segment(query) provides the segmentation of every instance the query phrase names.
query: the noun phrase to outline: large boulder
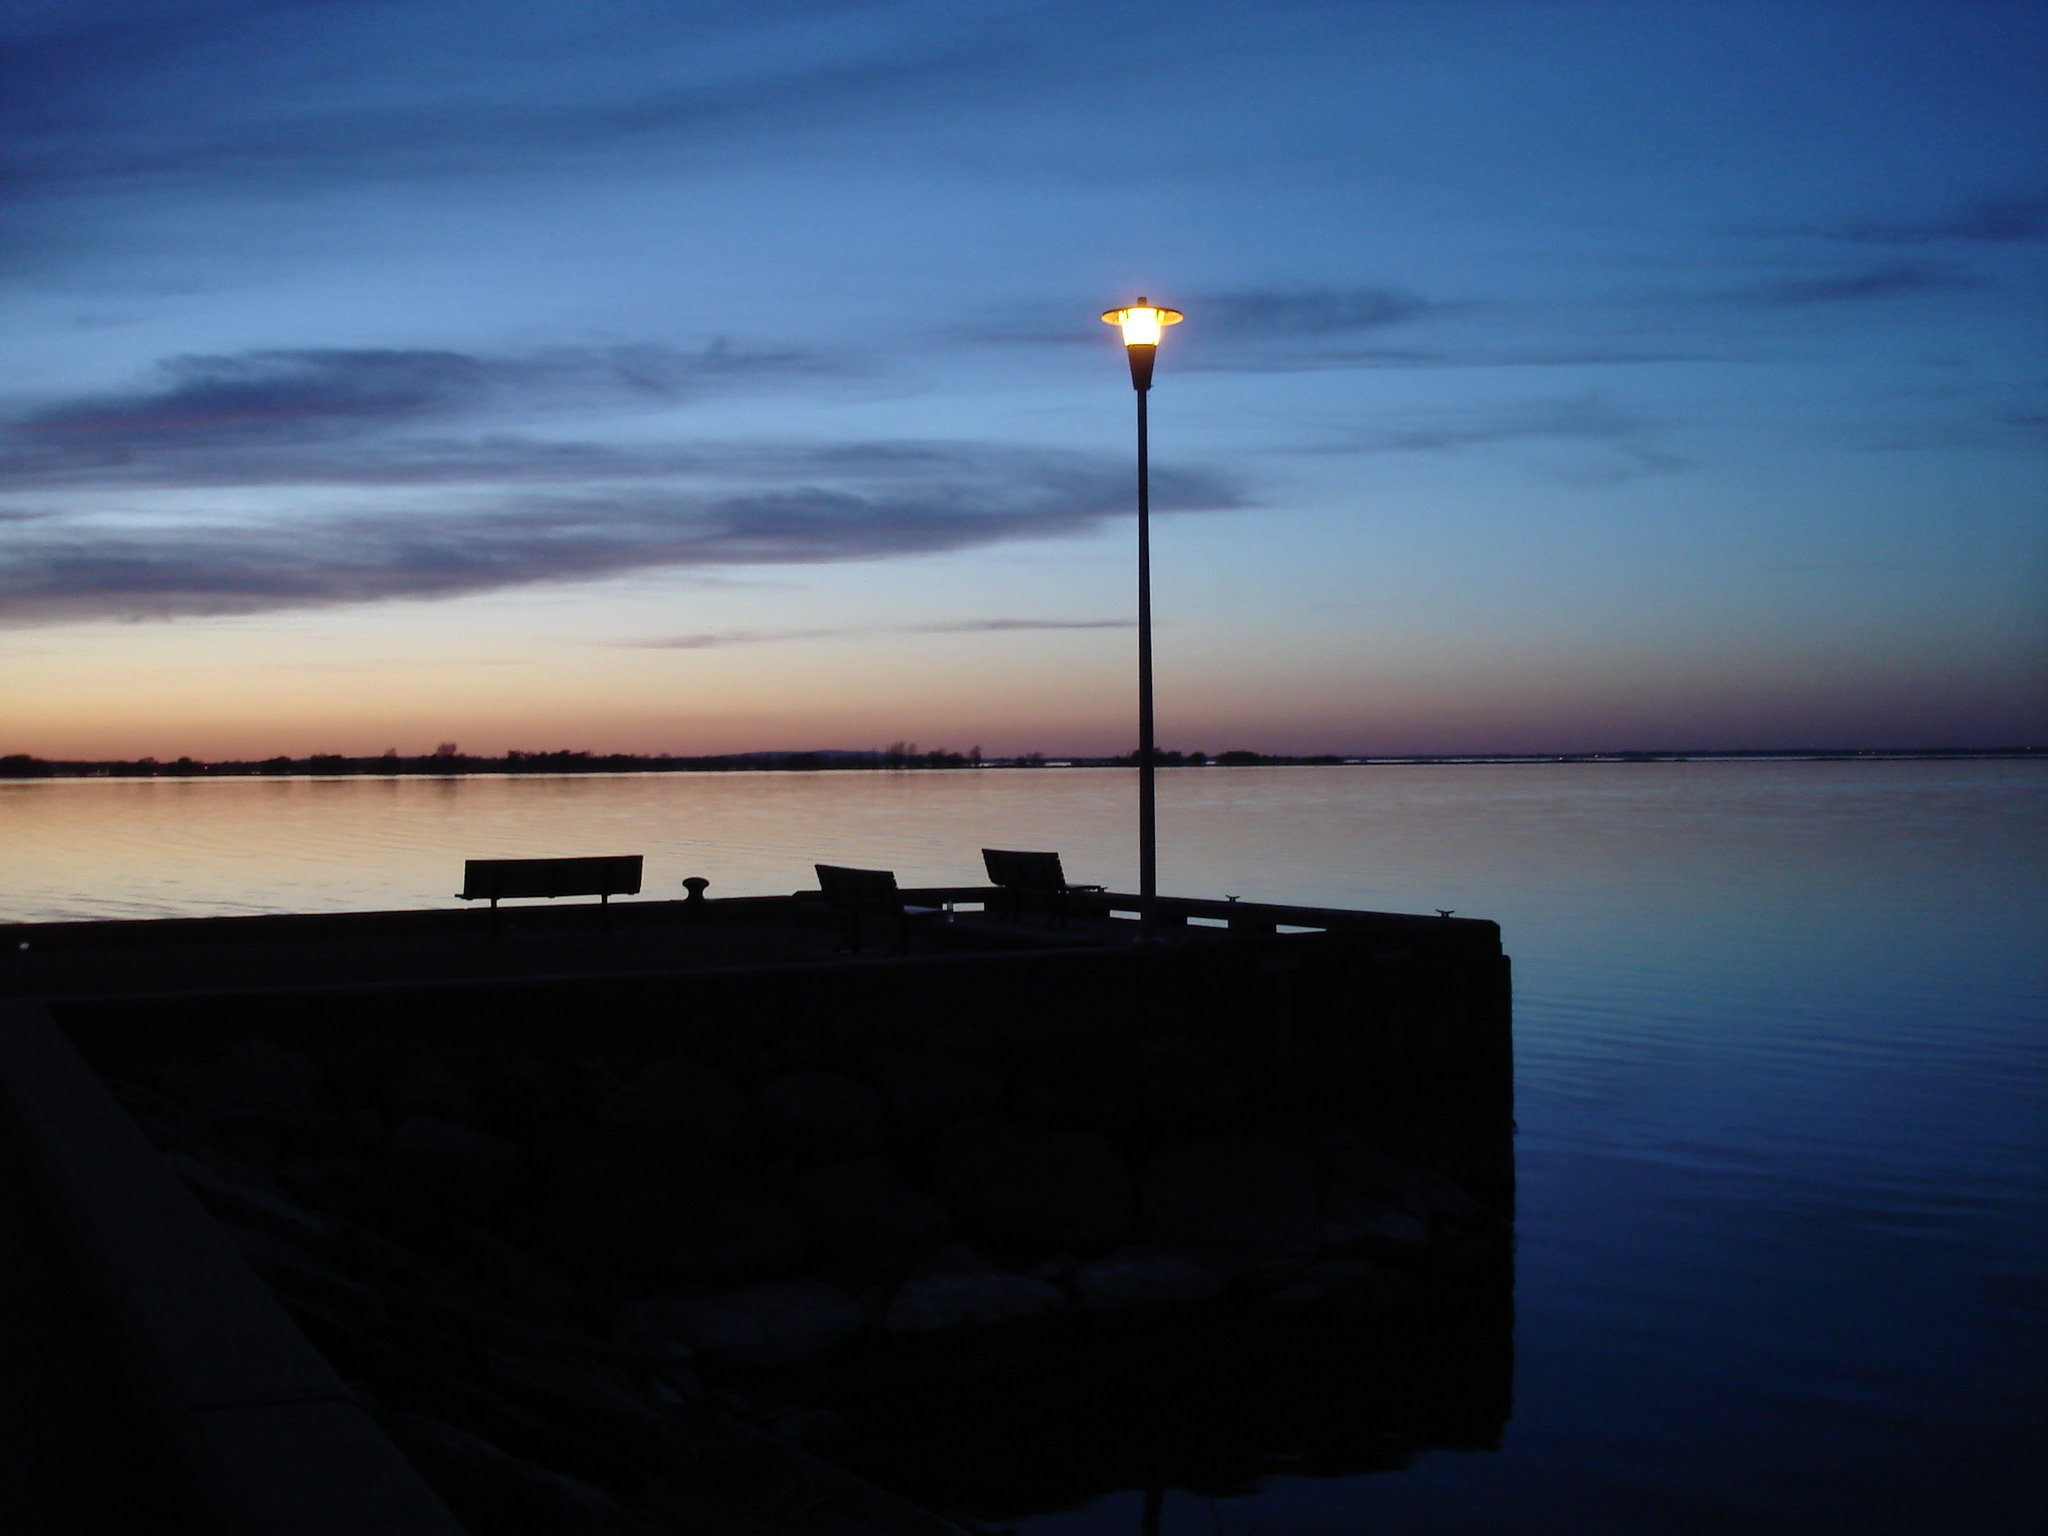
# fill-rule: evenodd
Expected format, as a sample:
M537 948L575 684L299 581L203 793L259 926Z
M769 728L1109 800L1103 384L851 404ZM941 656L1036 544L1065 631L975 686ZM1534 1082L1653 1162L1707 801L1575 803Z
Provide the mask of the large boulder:
M1114 1145L1099 1134L981 1118L954 1126L941 1143L940 1162L948 1189L977 1229L995 1243L1032 1249L1093 1251L1112 1246L1127 1230L1134 1206L1131 1180Z
M1034 1120L1098 1130L1115 1130L1129 1123L1136 1085L1132 1058L1120 1041L1071 1024L1024 1036L1012 1033L1006 1042L1011 1048L1015 1111Z
M495 1233L476 1226L457 1226L446 1233L439 1249L443 1260L535 1313L566 1315L574 1310L577 1300L575 1289L564 1278L537 1265Z
M1325 1127L1317 1132L1317 1149L1332 1181L1345 1184L1386 1204L1427 1220L1430 1210L1425 1177L1412 1168L1371 1147L1353 1132Z
M660 1314L668 1332L702 1355L766 1365L790 1364L811 1358L855 1336L865 1324L865 1312L857 1299L816 1278L761 1283L727 1295L673 1300L663 1307Z
M1004 1107L1005 1087L999 1076L969 1062L913 1052L879 1052L871 1072L899 1127L915 1135L941 1131L959 1121L998 1112Z
M513 1142L434 1115L412 1114L389 1133L383 1149L405 1174L418 1179L435 1198L464 1209L490 1206L509 1193L518 1170L518 1152Z
M844 1263L859 1265L927 1252L943 1239L950 1217L935 1199L912 1186L888 1161L878 1156L812 1168L798 1180L798 1194L826 1251Z
M481 1128L482 1117L475 1083L453 1070L448 1063L429 1056L405 1063L384 1086L383 1107L386 1117L395 1124L417 1113Z
M1213 1133L1228 1129L1240 1106L1240 1080L1218 1064L1202 1043L1179 1037L1168 1037L1141 1048L1137 1056L1139 1100L1150 1123L1164 1130L1183 1133Z
M746 1139L754 1113L748 1098L724 1072L676 1058L654 1063L604 1099L595 1112L600 1123L625 1128L646 1145L714 1148L730 1146Z
M306 1057L265 1039L253 1038L239 1042L209 1064L169 1066L164 1072L164 1086L170 1095L223 1122L298 1117L312 1108L318 1073Z
M566 1359L554 1354L526 1353L494 1348L484 1352L483 1363L491 1387L544 1422L562 1427L642 1465L659 1462L674 1450L677 1438L668 1418L593 1358Z
M981 1023L954 1021L935 1026L925 1039L924 1049L927 1054L992 1069L999 1064L1000 1050L995 1035Z
M876 1150L882 1142L886 1126L880 1097L872 1087L834 1072L805 1071L786 1075L762 1089L757 1101L770 1134L785 1148L808 1161L844 1159Z
M1418 1174L1428 1218L1434 1222L1447 1222L1484 1234L1496 1236L1505 1235L1510 1225L1503 1216L1472 1196L1459 1185L1437 1174L1425 1171Z
M573 1274L615 1266L651 1270L686 1284L729 1287L801 1273L811 1254L803 1220L740 1170L707 1160L670 1162L653 1169L643 1162L587 1153L558 1162L534 1218L535 1239L548 1258Z
M706 1168L691 1176L662 1181L638 1207L647 1224L662 1269L679 1279L702 1283L732 1283L791 1275L802 1269L809 1256L809 1242L800 1217L741 1174Z
M1404 1206L1395 1204L1345 1183L1331 1186L1324 1196L1322 1223L1323 1246L1333 1254L1370 1260L1398 1262L1419 1257L1432 1243L1431 1225Z
M628 1512L611 1495L576 1478L510 1456L494 1444L470 1432L420 1414L389 1413L380 1417L398 1445L467 1529L477 1531L548 1531L570 1536L602 1536L633 1529Z
M329 1225L301 1208L272 1180L254 1170L173 1150L163 1154L187 1184L217 1218L271 1233L316 1249L329 1240Z
M1082 1304L1095 1311L1198 1301L1215 1296L1222 1290L1223 1277L1215 1270L1191 1258L1148 1246L1125 1246L1076 1268L1071 1283Z
M939 1251L904 1282L890 1302L883 1319L884 1331L901 1335L929 1335L957 1328L1026 1321L1055 1313L1066 1305L1066 1295L1056 1286L1042 1280L1001 1270L964 1245L955 1244Z
M1350 1295L1354 1300L1367 1305L1384 1304L1411 1292L1416 1283L1412 1276L1370 1261L1338 1259L1321 1261L1308 1267L1303 1278L1316 1285L1327 1295Z
M543 1134L569 1116L569 1108L564 1099L564 1071L521 1048L494 1055L477 1079L477 1094L484 1127L519 1136Z
M1287 1138L1263 1136L1229 1136L1198 1139L1157 1153L1143 1171L1143 1228L1148 1239L1161 1245L1229 1249L1291 1257L1312 1256L1322 1243L1316 1164L1307 1147Z

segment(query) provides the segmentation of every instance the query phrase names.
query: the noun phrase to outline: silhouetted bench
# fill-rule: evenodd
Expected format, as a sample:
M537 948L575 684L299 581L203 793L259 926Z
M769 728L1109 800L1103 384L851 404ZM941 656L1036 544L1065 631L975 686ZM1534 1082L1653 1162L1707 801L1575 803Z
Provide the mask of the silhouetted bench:
M1052 912L1061 928L1067 926L1067 895L1075 891L1099 892L1105 888L1097 884L1075 885L1066 881L1058 852L1021 851L983 848L983 858L991 883L1007 893L1012 917L1021 920L1027 899L1040 899Z
M906 906L892 871L854 868L818 864L814 865L826 906L848 918L848 935L834 951L851 947L855 953L861 952L863 918L878 919L896 926L898 939L887 954L908 953L912 920L938 915L940 909Z
M465 860L464 889L457 895L464 900L489 899L495 928L498 901L506 899L597 895L600 899L600 922L608 931L608 901L611 894L632 895L641 892L643 855L581 857Z

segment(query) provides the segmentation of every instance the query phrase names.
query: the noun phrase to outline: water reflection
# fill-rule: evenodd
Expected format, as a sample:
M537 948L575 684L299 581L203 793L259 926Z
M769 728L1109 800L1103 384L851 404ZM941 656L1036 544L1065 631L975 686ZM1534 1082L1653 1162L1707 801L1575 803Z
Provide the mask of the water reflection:
M2047 1380L2048 1190L2048 762L1189 769L1161 776L1162 888L1179 893L1425 912L1439 906L1500 921L1516 963L1518 1252L1514 1421L1498 1453L1416 1456L1406 1474L1333 1481L1268 1473L1253 1498L1193 1514L1189 1530L1345 1536L1363 1527L1427 1532L1805 1536L1812 1532L2028 1531L2048 1509ZM742 775L640 780L412 781L388 795L345 783L0 784L0 915L17 918L452 905L464 857L644 851L652 895L702 873L716 896L796 889L816 860L894 868L907 885L976 878L981 845L1059 848L1072 878L1129 886L1129 774L1065 769L1040 773ZM1142 1466L1084 1509L1023 1520L1032 1536L1137 1530L1145 1504ZM1164 1491L1168 1529L1191 1496Z
M896 1380L823 1395L854 1427L854 1439L833 1458L931 1507L997 1523L1087 1505L1120 1490L1143 1495L1136 1527L1155 1532L1170 1490L1208 1499L1241 1498L1274 1474L1331 1479L1400 1469L1427 1449L1496 1450L1511 1413L1513 1371L1513 1265L1507 1256L1459 1277L1423 1276L1398 1300L1371 1286L1294 1307L1270 1307L1161 1332L1105 1329L1056 1349L901 1369ZM1096 1521L1090 1530L1114 1530L1122 1523Z

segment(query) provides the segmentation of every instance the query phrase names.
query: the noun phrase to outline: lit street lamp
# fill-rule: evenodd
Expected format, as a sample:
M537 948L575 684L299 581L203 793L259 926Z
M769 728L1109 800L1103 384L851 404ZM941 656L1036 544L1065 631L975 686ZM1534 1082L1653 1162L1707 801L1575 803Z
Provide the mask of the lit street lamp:
M1149 552L1149 483L1147 403L1157 348L1164 326L1182 321L1182 312L1150 305L1141 295L1134 306L1103 312L1102 321L1120 326L1127 350L1137 407L1138 526L1139 802L1140 887L1142 928L1147 939L1155 936L1157 898L1154 733Z

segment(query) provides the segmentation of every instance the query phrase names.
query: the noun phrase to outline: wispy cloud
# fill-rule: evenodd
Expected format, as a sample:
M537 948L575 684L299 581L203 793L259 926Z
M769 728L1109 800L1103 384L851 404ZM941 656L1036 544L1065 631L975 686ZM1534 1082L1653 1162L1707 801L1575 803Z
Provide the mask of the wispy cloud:
M907 556L1080 531L1128 507L1129 467L1114 456L959 442L720 443L650 446L632 442L553 440L485 427L508 416L522 422L584 402L656 402L819 369L815 358L714 346L696 353L653 347L562 349L504 358L436 350L312 349L170 359L142 389L32 404L0 422L0 484L20 505L0 508L0 623L255 612L275 608L451 596L534 582L589 580L640 569L788 565ZM1159 510L1235 507L1243 496L1224 476L1170 468L1153 476ZM222 510L268 503L291 511Z
M1019 631L1059 631L1121 629L1134 627L1134 622L1126 619L1056 620L1017 618L998 618L994 619L957 621L911 626L907 632L933 634L956 633L997 633Z
M834 5L592 7L570 14L548 6L384 5L313 0L201 0L183 5L56 6L16 27L0 69L0 208L108 189L145 197L221 188L241 196L433 177L571 176L612 155L727 160L746 143L883 114L913 113L1057 73L1061 60L1029 18L996 14L970 25L931 16L847 18ZM451 90L444 60L459 53L468 62L461 88Z
M2037 456L2048 433L2048 409L2024 404L1981 411L1972 415L1924 415L1910 421L1898 422L1869 439L1865 446L1878 451L1965 450L2018 452Z
M632 649L701 650L791 641L908 634L974 634L1025 631L1087 631L1132 628L1133 621L1126 619L1070 620L1017 618L997 618L903 626L814 628L709 632L613 643Z
M0 623L241 613L283 608L456 596L529 583L590 580L642 569L806 564L914 556L1004 541L1074 534L1128 509L1129 467L1112 457L974 444L852 444L706 453L682 484L602 485L549 491L515 485L462 487L410 506L342 507L265 517L113 527L90 518L61 516L23 525L0 540ZM1237 507L1243 495L1227 478L1195 470L1165 470L1153 474L1154 506L1163 511Z
M161 381L154 388L71 400L30 412L6 426L9 442L61 450L126 454L140 449L319 440L351 436L483 404L491 381L491 368L478 358L444 350L322 349L170 358L157 365Z
M1392 287L1325 288L1244 290L1194 296L1192 303L1206 335L1232 343L1260 343L1272 340L1350 336L1449 311L1454 306L1433 302L1407 289Z
M467 466L449 465L450 445L399 440L387 454L322 461L303 450L444 425L457 418L494 412L519 415L583 404L629 401L667 403L833 371L822 359L799 353L743 350L719 340L696 353L653 345L553 349L520 356L491 356L427 349L305 349L172 357L157 365L156 378L142 388L45 403L0 422L0 487L110 479L122 484L231 484L239 473L260 484L292 476L325 481L346 475L386 480L408 463L427 479L480 468L473 450Z
M1931 262L1899 262L1876 267L1771 281L1735 291L1727 297L1764 306L1789 308L1829 305L1909 297L1978 287L1978 281L1951 265Z
M1916 220L1874 220L1813 227L1803 232L1841 241L1898 246L1921 246L1939 244L2012 244L2048 239L2048 196L2007 195L1981 198L1941 214Z
M809 629L749 630L698 633L651 639L611 642L619 648L669 650L703 650L781 642L845 637L861 632L850 628L807 628Z
M1603 467L1573 470L1572 477L1609 481L1673 472L1687 467L1688 461L1661 445L1661 424L1651 418L1613 405L1594 392L1572 397L1504 407L1455 410L1414 417L1409 421L1319 444L1313 451L1341 453L1429 452L1452 453L1514 443L1545 440L1596 446L1609 456Z
M1185 301L1187 337L1177 335L1172 367L1191 371L1268 374L1362 370L1428 370L1629 366L1701 360L1710 349L1673 346L1666 330L1638 335L1619 334L1610 319L1601 334L1582 336L1543 330L1543 317L1500 300L1433 300L1404 287L1369 287L1240 290L1196 295Z
M1716 346L1681 349L1660 343L1595 345L1537 343L1519 347L1457 345L1438 348L1271 348L1233 352L1226 351L1175 359L1175 366L1195 372L1294 373L1357 370L1416 371L1486 369L1625 367L1720 360L1731 350L1717 338Z
M1212 360L1285 346L1290 353L1320 355L1336 343L1356 350L1360 334L1470 307L1439 303L1400 287L1296 288L1253 289L1157 296L1154 302L1175 304L1189 316L1185 328L1174 333L1176 354L1189 347L1208 352ZM1037 345L1103 344L1102 329L1077 322L1071 302L1025 305L974 332L978 339Z

